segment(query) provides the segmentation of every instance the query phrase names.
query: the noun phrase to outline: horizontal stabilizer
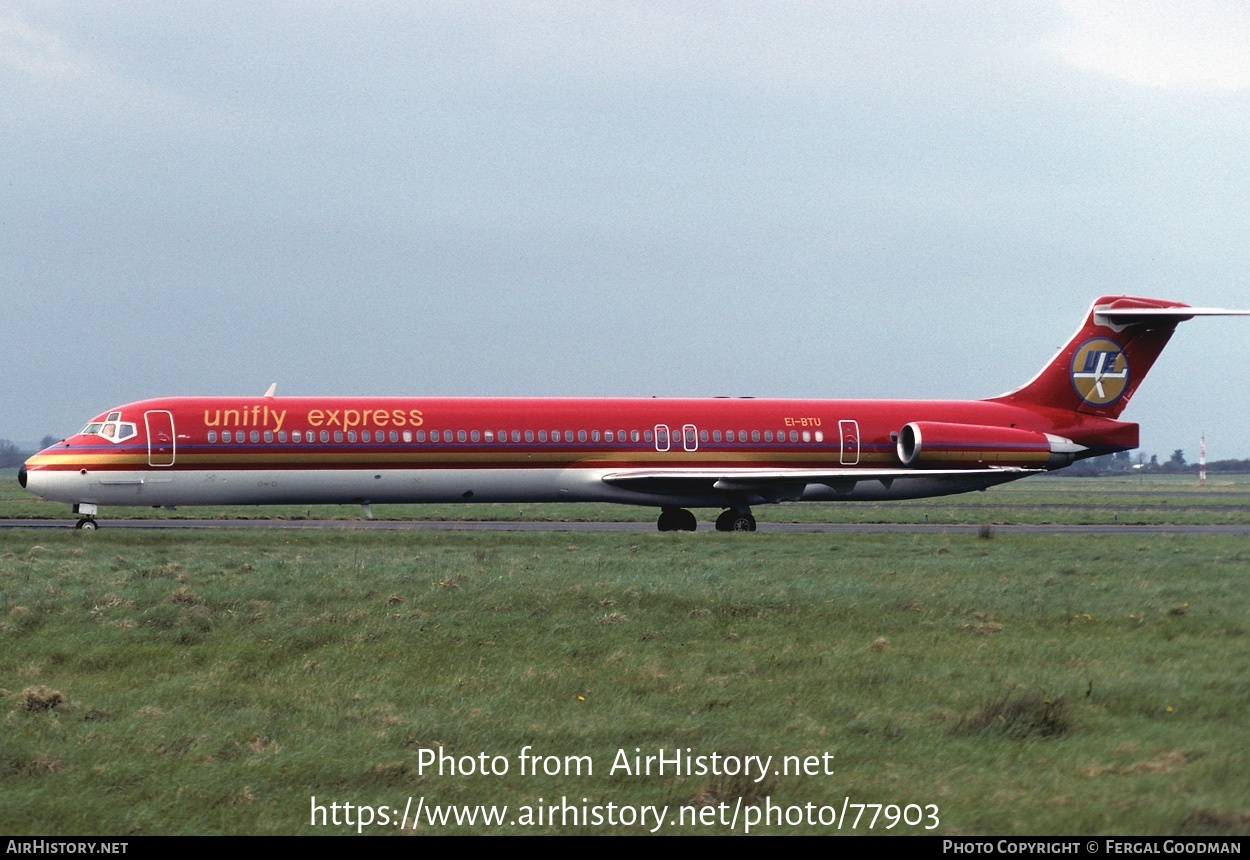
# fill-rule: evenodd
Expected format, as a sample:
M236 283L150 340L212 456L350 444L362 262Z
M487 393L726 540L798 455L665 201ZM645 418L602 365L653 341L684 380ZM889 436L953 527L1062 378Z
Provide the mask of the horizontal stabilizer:
M1153 323L1170 325L1189 320L1197 316L1250 316L1250 310L1243 310L1220 308L1202 308L1177 306L1175 307L1152 307L1148 308L1134 307L1111 308L1096 310L1094 316L1095 322L1105 325L1118 326Z

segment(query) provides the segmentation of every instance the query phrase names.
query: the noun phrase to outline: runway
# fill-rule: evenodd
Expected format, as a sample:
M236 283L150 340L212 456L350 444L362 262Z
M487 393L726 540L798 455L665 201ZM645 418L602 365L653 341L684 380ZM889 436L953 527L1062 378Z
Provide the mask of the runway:
M651 522L599 522L364 520L289 520L267 519L243 520L209 519L118 519L100 521L100 530L235 529L268 529L295 530L306 529L407 531L615 532L655 532L657 527ZM991 526L995 534L1152 535L1250 535L1250 524L1153 524L1143 525L1109 524L1013 524ZM977 524L887 523L843 524L816 523L759 523L757 531L780 533L905 533L918 534L979 533L983 526ZM0 519L0 529L60 529L72 531L75 520ZM701 522L699 531L716 534L711 524Z

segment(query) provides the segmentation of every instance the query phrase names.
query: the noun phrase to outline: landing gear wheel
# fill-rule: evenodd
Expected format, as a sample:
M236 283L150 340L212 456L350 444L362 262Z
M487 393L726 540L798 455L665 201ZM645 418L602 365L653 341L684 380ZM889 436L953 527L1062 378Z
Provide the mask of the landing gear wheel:
M733 509L728 509L720 514L716 522L716 530L725 532L738 531L756 531L756 519L749 513L741 513Z
M664 508L657 521L657 526L660 531L697 531L697 521L694 515L688 510L677 508Z
M94 531L98 529L98 524L95 519L88 517L84 517L79 519L75 525L75 530L88 531Z

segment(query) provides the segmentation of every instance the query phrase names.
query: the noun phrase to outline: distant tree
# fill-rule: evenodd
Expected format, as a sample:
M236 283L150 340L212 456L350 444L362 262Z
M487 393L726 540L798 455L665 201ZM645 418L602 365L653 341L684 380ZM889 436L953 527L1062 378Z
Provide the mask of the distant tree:
M1063 478L1081 478L1098 477L1102 472L1099 465L1103 457L1081 460L1043 474Z
M1069 470L1069 474L1084 476L1096 476L1113 469L1113 455L1103 455L1076 462Z
M50 435L45 435L40 441L40 450L50 447L60 441L60 438Z
M25 458L22 452L9 440L0 439L0 468L5 468L20 465Z
M1212 472L1235 473L1250 473L1250 459L1238 460L1230 459L1224 460L1214 461L1208 464L1208 470Z
M1168 461L1162 464L1162 471L1168 473L1185 472L1186 466L1183 450L1177 448L1171 456Z

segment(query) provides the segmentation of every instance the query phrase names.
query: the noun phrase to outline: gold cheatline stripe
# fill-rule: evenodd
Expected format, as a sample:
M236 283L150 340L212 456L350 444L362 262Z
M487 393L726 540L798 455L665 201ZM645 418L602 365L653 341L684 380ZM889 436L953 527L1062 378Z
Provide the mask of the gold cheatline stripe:
M548 463L567 463L570 467L587 468L595 467L612 468L623 462L671 463L676 467L683 464L716 461L744 461L774 463L810 462L835 464L836 452L828 453L666 452L615 452L602 454L541 452L527 454L505 453L324 453L186 454L176 455L175 465L280 464L303 464L311 467L342 463L399 464L459 463L492 462L503 466ZM36 455L27 461L32 465L114 466L133 465L148 467L148 455L97 454L85 455ZM858 464L894 459L891 455L869 455L860 456Z

